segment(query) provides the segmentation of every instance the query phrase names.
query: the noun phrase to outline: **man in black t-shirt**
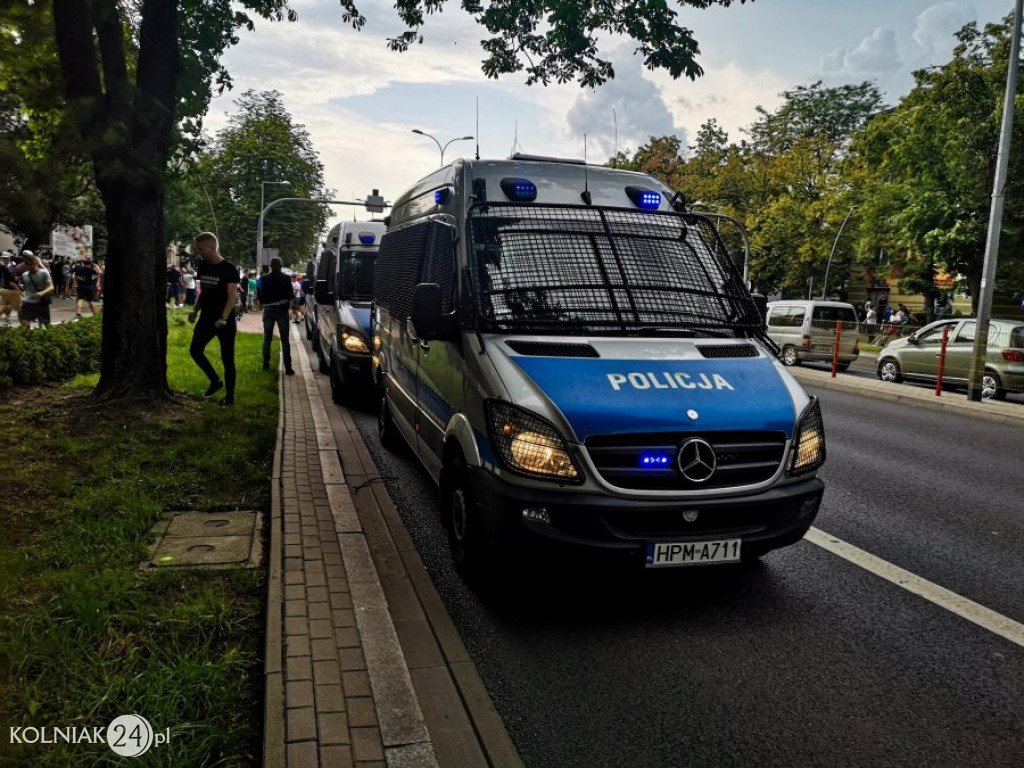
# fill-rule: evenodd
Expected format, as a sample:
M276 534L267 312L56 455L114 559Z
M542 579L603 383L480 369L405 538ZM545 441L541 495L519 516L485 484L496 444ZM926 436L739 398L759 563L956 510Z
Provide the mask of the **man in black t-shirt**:
M233 406L236 374L234 358L234 348L237 329L234 310L239 282L239 270L219 254L218 240L212 232L202 232L195 240L195 247L202 259L198 266L196 276L201 289L197 303L188 317L190 323L196 323L190 348L190 355L211 382L203 398L211 397L222 388L226 388L222 405ZM224 376L223 382L205 355L205 348L215 336L219 340Z
M75 319L80 318L84 304L88 304L91 314L95 315L95 307L97 279L99 274L99 269L92 261L91 256L85 256L83 260L72 272L76 282L76 310Z
M167 266L166 279L167 286L165 303L174 306L179 306L179 289L181 282L181 273L175 265L172 264Z

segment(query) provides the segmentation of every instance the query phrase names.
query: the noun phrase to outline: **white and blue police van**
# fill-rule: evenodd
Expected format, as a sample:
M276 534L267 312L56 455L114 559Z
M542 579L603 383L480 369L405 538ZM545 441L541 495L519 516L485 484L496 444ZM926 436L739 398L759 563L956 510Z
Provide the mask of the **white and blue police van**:
M325 247L323 279L318 279L314 290L317 336L313 345L317 355L320 372L329 375L333 399L340 404L352 390L367 389L372 386L371 353L371 305L373 293L374 261L386 228L383 221L349 221L337 225L329 232Z
M777 360L778 349L765 334L763 302L755 302L711 221L686 210L682 197L651 176L575 162L515 155L506 161L460 160L422 179L396 201L378 254L374 295L374 373L379 395L378 428L384 445L408 444L439 486L440 510L456 565L467 575L485 569L495 546L511 549L532 538L623 552L651 568L734 562L800 541L817 515L824 487L816 472L825 460L825 438L819 403L802 389Z

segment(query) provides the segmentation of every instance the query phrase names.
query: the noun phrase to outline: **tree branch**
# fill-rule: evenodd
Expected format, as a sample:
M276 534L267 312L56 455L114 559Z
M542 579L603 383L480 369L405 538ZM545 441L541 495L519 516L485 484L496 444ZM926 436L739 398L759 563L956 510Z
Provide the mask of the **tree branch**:
M122 120L131 103L131 93L124 47L124 26L116 0L93 0L95 16L94 21L98 39L100 55L108 106Z
M62 70L69 100L86 99L98 99L103 93L97 66L97 57L92 35L92 23L88 2L84 0L54 0L53 9L56 41Z

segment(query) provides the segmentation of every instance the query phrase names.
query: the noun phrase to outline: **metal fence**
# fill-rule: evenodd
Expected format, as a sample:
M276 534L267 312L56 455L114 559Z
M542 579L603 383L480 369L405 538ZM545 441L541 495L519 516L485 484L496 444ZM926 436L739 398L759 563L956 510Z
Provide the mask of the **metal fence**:
M743 286L740 274L721 246L711 224L679 214L578 206L490 203L473 207L467 225L470 247L470 267L480 319L499 328L573 327L580 331L648 328L652 327L739 328L757 332L761 325L760 315Z

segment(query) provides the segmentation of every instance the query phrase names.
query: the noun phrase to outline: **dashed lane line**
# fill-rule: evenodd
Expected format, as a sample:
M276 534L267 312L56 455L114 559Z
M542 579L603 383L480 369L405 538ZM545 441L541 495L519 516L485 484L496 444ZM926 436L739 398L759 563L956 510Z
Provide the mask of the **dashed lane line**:
M806 540L969 621L1024 648L1024 625L854 546L816 528L812 527L805 536Z

